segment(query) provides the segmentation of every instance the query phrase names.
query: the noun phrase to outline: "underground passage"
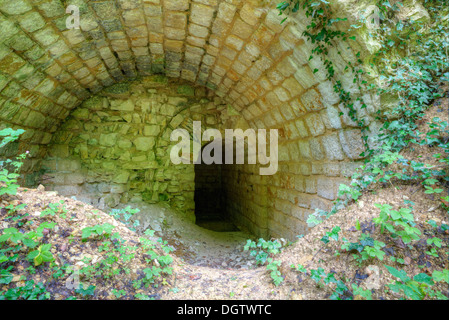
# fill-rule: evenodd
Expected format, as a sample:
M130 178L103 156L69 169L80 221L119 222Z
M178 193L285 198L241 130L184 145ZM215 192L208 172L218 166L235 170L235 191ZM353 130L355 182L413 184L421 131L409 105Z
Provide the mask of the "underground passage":
M223 177L222 164L213 164L209 165L205 164L195 164L195 193L194 197L195 205L195 213L196 223L201 226L221 230L217 228L223 227L222 231L232 231L233 228L224 228L226 224L230 225L231 223L226 214L226 199L222 182Z

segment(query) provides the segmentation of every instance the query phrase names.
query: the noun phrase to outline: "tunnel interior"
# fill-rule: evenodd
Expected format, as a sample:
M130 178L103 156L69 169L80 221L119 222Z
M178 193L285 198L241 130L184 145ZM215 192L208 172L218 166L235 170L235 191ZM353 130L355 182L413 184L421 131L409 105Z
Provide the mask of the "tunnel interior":
M209 165L205 164L195 164L195 194L194 198L195 204L195 212L196 224L207 229L220 232L225 232L238 231L238 229L232 222L226 211L227 200L225 191L222 183L223 175L222 164L213 164Z
M195 164L195 193L194 197L195 205L195 220L197 225L210 230L220 232L235 232L241 230L236 226L234 216L231 212L231 207L232 200L227 197L230 196L229 186L238 184L238 181L232 181L233 177L228 175L229 170L225 170L229 166L234 166L234 164L226 164L224 151L225 147L224 141L219 141L222 145L221 162L208 164L203 163L199 164ZM216 152L214 149L211 153L212 158ZM203 146L202 153L206 147L207 146ZM234 162L235 160L235 148L234 150Z

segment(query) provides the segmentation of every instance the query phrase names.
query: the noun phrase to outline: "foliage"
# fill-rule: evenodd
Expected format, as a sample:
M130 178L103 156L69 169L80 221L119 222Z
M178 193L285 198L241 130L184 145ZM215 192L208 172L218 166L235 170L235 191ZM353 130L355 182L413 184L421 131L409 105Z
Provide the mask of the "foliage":
M326 244L330 242L330 239L333 239L334 241L338 241L339 237L339 233L341 230L342 229L338 226L337 226L333 228L331 232L326 232L326 235L322 237L321 241L325 243Z
M15 195L19 186L17 183L17 179L19 178L19 171L23 164L23 160L26 156L28 152L18 156L14 159L0 160L0 182L1 186L0 191L0 198L4 195ZM0 131L0 137L2 139L0 143L0 148L4 147L8 144L17 140L22 133L26 132L23 129L15 130L8 128Z
M415 276L411 279L404 270L398 270L393 267L389 266L385 266L392 275L400 280L393 283L388 286L392 291L397 293L402 292L405 297L414 300L423 300L427 295L431 298L435 298L439 299L448 300L448 298L440 292L432 290L432 288L435 284L434 278L430 276L425 273L421 273ZM435 276L437 280L441 280L438 276Z
M270 241L272 240L267 241L261 237L257 242L253 241L249 239L244 247L244 251L247 251L251 249L250 254L251 256L255 257L257 264L261 265L265 265L267 261L269 263L274 259L272 259L274 255L276 255L281 252L282 244L278 240Z
M140 210L136 208L137 209L133 209L129 206L123 209L112 209L110 213L109 214L113 216L116 220L120 221L126 225L127 225L130 230L135 231L136 231L136 228L140 226L140 221L136 219L134 221L131 226L131 218L136 214L140 212Z
M381 211L379 217L375 218L374 222L381 227L381 234L386 229L392 234L393 238L400 237L405 244L409 243L413 240L419 240L419 236L421 235L421 231L415 227L414 218L412 214L411 215L412 210L408 208L401 208L399 211L391 210L393 208L390 205L386 204L385 205L375 204Z
M86 240L93 235L93 236L98 237L108 237L110 236L112 231L115 227L112 225L108 223L104 223L103 225L96 225L91 227L87 227L83 229L82 230L82 240Z
M62 200L58 203L50 203L46 209L42 211L40 215L41 217L50 216L54 216L58 213L61 217L65 219L67 215L67 210L64 205L64 200Z
M276 286L283 282L284 279L281 274L279 270L280 262L274 260L274 256L280 253L282 249L282 244L277 240L271 241L273 240L268 241L262 238L261 238L256 242L248 238L246 245L244 247L244 251L252 250L250 252L251 256L255 257L257 264L262 265L268 264L266 268L270 271L270 275L273 281Z
M15 288L9 288L6 292L0 291L0 300L17 300L21 299L26 300L45 300L50 298L50 293L46 291L46 290L42 282L35 284L34 279L26 282L24 286L20 286Z
M34 262L35 266L38 266L45 262L50 262L54 260L53 256L50 250L51 250L51 244L45 244L40 246L39 247L39 248L29 253L27 257L28 259L32 259Z
M346 252L357 252L353 254L354 259L361 265L363 261L368 260L372 258L376 258L380 260L383 260L385 254L381 249L385 247L385 243L375 240L366 233L362 233L358 242L351 243L345 239L344 243L341 247L342 250Z

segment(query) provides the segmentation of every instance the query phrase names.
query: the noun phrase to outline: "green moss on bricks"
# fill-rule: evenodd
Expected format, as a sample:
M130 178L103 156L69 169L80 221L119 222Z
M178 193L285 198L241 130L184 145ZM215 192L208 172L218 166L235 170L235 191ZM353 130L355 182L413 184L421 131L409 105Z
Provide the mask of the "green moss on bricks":
M38 183L40 180L41 176L45 174L45 170L42 169L36 172L28 173L25 175L24 176L24 187L35 187Z
M161 75L155 75L151 77L150 76L151 81L162 84L167 84L168 82L168 77Z
M56 27L61 31L69 30L67 28L67 23L66 25L67 17L70 15L64 15L63 17L53 20Z
M233 116L239 116L240 114L235 108L230 105L227 105L227 107L228 115Z
M179 87L178 85L177 92L179 94L189 96L195 96L195 90L192 86L186 85L180 85Z
M152 64L151 69L152 72L156 74L161 74L165 73L165 68L164 64Z
M210 89L215 91L217 88L217 86L211 83L207 83L206 87Z
M17 141L15 142L13 142L9 143L1 149L1 155L8 158L11 157L15 156L18 154L19 148L19 142Z
M85 108L92 110L101 110L103 107L103 99L105 98L98 96L94 96L87 100L83 103L82 107Z
M5 102L0 110L0 118L9 120L13 118L15 114L19 111L20 107L19 105L14 103L10 101L6 101L8 102Z
M129 93L130 87L129 83L128 83L124 82L126 83L121 83L113 85L105 89L104 92L108 93L117 94L124 94Z
M153 193L149 191L146 191L141 193L142 199L144 202L151 203L155 201L152 201Z

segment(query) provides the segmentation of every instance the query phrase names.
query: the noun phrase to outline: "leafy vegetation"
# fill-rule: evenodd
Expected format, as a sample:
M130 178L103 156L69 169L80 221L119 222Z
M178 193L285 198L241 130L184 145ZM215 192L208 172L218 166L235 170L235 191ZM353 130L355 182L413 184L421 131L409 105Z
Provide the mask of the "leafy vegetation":
M282 248L282 244L277 240L271 241L272 240L267 241L261 238L256 242L250 239L249 239L244 247L244 251L250 251L250 255L255 258L257 265L267 265L266 269L270 271L270 275L272 279L274 284L277 286L284 281L280 271L279 272L280 262L275 260L274 261L274 257L281 252Z
M342 83L336 76L335 67L329 56L330 48L335 47L336 41L347 41L356 40L356 30L369 24L365 17L345 31L335 26L340 22L348 20L344 17L337 18L332 10L332 1L316 0L291 0L278 3L280 13L294 14L302 9L309 20L304 36L314 45L310 59L321 59L327 71L327 77L334 85L334 90L339 96L342 103L348 110L348 115L362 131L366 151L360 155L365 158L365 163L357 173L353 175L351 185L340 185L338 197L330 211L317 209L308 219L309 226L314 227L347 206L351 201L357 201L372 186L377 184L394 186L400 184L420 184L425 190L425 194L440 196L441 206L448 212L448 197L443 195L444 187L449 186L448 164L449 154L448 123L436 117L428 125L428 130L420 132L417 125L434 99L442 97L442 86L449 81L448 37L449 27L447 21L448 1L425 1L424 6L430 15L430 19L412 20L401 20L396 17L403 5L400 1L378 1L374 4L379 10L378 28L368 29L370 37L379 43L379 48L368 66L377 73L380 79L380 83L369 83L360 52L356 54L357 64L347 62L346 71L352 73L354 83L358 90L389 98L391 108L377 112L377 119L383 122L379 134L369 136L369 126L364 117L366 106L361 98L344 89ZM415 222L412 202L410 207L394 210L390 204L375 204L380 210L379 216L373 221L382 235L410 247L419 246L423 235ZM395 293L401 292L406 299L447 299L447 295L432 289L437 281L425 273L418 274L412 279L394 267L385 265L389 272L400 279L388 286ZM356 243L343 238L340 252L336 251L336 256L346 253L351 253L360 267L367 261L383 261L387 251L386 243L378 239L373 239L370 234L363 232ZM407 159L402 154L402 150L418 148L426 145L433 156L441 164L432 166L414 159ZM434 236L424 239L428 249L425 254L437 258L444 242L440 237ZM319 284L329 285L335 279L321 268L311 271L310 277ZM351 287L355 296L370 300L373 296L353 283ZM337 300L350 289L341 283L330 297ZM338 241L337 232L327 232L321 240L327 245L331 239ZM436 277L446 277L443 281L447 281L447 270L435 271ZM404 264L404 258L391 256L390 261ZM294 268L303 274L308 274L306 269L301 265ZM355 229L360 230L359 222Z
M91 256L84 256L78 264L61 263L60 245L54 246L50 241L49 234L63 228L59 221L66 221L68 225L74 224L73 214L69 214L65 201L43 205L38 214L30 215L28 205L20 203L2 208L2 220L8 227L0 230L0 300L39 300L55 298L54 288L67 289L72 293L66 300L98 298L98 287L90 283L100 280L104 283L115 279L119 275L130 275L133 267L138 261L147 265L140 279L130 280L129 286L140 291L144 286L147 290L153 290L160 285L168 285L167 279L161 276L165 275L170 276L173 270L170 266L174 259L168 254L173 250L163 239L152 240L155 231L147 231L137 244L131 246L117 232L113 233L115 227L109 223L98 224L82 228L79 236L70 235L69 243L91 243L97 250L99 255L95 258ZM7 160L0 163L1 173L0 195L4 200L17 195L19 171L27 154L25 154L13 160ZM154 299L154 295L141 292L131 296L127 290L114 288L108 293L116 299L124 299L135 298L145 300ZM18 139L23 130L7 130L0 131L2 139L0 145L4 146ZM129 226L128 219L137 211L126 208L125 210L110 213L134 230L138 223ZM36 273L50 275L46 282L36 282L30 279ZM59 284L48 290L48 284L55 281ZM68 233L64 231L61 236L68 237ZM96 214L91 218L96 220Z

